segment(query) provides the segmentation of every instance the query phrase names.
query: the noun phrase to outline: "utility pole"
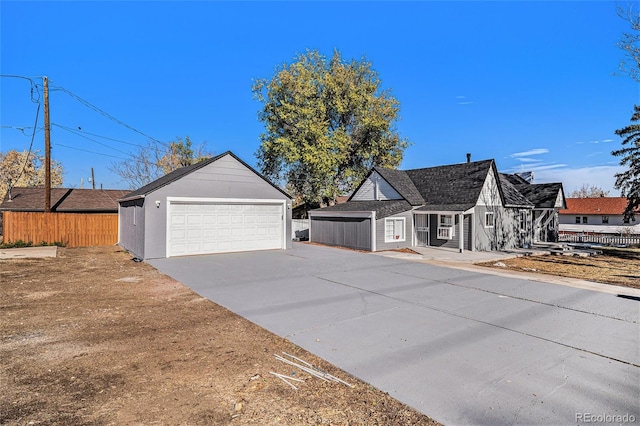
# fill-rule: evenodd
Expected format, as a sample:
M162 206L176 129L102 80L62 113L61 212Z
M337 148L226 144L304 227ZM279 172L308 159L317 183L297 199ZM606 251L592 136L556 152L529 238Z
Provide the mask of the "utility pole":
M95 189L95 180L94 173L94 169L92 166L91 171L91 175L92 189Z
M50 128L49 103L48 78L43 76L44 98L44 126L45 148L45 162L44 166L45 170L45 205L44 209L45 213L51 212L51 165Z

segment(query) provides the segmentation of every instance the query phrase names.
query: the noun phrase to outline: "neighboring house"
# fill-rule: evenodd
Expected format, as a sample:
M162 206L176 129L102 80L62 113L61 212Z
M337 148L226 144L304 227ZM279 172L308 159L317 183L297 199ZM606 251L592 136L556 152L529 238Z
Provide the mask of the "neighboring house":
M562 183L553 183L533 184L518 175L502 174L503 178L511 183L521 195L531 202L534 206L532 213L532 237L534 242L557 242L559 229L559 210L566 208L566 200L564 194Z
M610 234L631 233L640 234L640 224L637 216L633 219L625 219L623 213L628 203L627 198L621 197L597 197L593 198L567 198L566 209L560 210L560 231L570 233L595 233ZM640 209L636 214L640 215Z
M114 245L117 241L118 199L130 191L124 190L82 189L68 188L52 188L50 200L51 213L44 213L45 197L45 188L14 188L6 195L0 207L3 217L3 238L5 243L21 240L38 244L44 241L48 243L61 242L69 246Z
M479 250L502 249L529 245L531 241L531 221L534 204L520 194L512 184L498 174L494 160L473 162L404 171L376 167L369 174L346 203L311 211L310 241L370 251L423 246L447 247L461 250Z
M188 255L289 248L291 244L291 197L273 184L231 152L226 153L174 171L120 198L120 227L119 244L137 257L143 259Z

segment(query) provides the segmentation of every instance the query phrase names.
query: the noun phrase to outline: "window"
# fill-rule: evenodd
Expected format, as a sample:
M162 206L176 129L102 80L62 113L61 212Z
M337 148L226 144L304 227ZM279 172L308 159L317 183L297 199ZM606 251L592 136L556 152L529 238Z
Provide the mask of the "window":
M494 212L485 212L485 220L484 227L487 228L493 228L495 223L495 217Z
M607 216L602 216L602 223L604 224L608 224L609 222L609 217Z
M396 242L405 241L405 218L386 218L385 221L385 242Z
M581 220L579 216L576 216L575 218L575 222L576 224L580 224Z
M437 239L452 239L455 234L454 220L453 215L438 215L438 220Z
M582 218L582 222L583 224L587 224L588 222L588 217L584 216Z
M527 224L527 216L528 216L526 211L521 211L520 213L520 217L519 226L520 232L526 232L528 227Z

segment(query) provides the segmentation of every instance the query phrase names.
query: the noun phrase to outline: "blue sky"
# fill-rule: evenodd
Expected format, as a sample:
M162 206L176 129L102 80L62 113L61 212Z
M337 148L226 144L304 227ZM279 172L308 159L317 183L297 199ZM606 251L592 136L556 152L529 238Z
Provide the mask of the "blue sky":
M623 53L615 46L628 24L617 16L615 2L418 2L217 2L209 1L15 2L3 0L0 4L0 73L28 77L41 86L43 75L50 79L52 157L65 165L65 187L90 187L91 168L95 168L96 183L106 188L127 188L107 167L125 157L150 137L165 142L188 135L195 144L204 143L213 155L230 150L253 166L263 126L256 117L261 105L251 97L252 79L272 77L278 65L292 61L296 54L315 48L329 57L336 47L346 59L366 57L380 76L382 83L400 102L399 133L411 141L400 168L407 169L463 162L468 151L474 160L494 158L500 172L534 171L536 183L562 181L567 193L585 184L600 186L617 196L612 187L620 159L609 155L622 141L613 132L629 124L634 103L640 103L640 88L630 77L614 75ZM28 149L37 106L31 99L29 80L0 77L0 151ZM109 119L70 96L69 91L140 132L132 130ZM41 109L33 149L44 150Z

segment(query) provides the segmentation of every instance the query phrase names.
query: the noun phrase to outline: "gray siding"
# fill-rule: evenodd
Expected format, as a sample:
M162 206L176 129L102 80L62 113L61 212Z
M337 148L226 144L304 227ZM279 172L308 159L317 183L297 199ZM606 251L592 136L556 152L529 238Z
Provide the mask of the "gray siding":
M329 245L345 247L362 250L371 250L371 218L365 218L327 217L317 216L311 218L310 235L310 241Z
M376 251L412 247L413 227L413 215L411 211L410 211L376 220ZM385 243L385 219L391 219L394 218L405 218L405 241L394 241Z
M431 246L455 249L459 249L460 238L461 238L459 230L459 215L455 213L455 230L454 237L450 240L442 240L437 238L438 220L438 214L430 214L429 226L430 242ZM464 215L463 222L464 230L462 238L463 238L463 246L464 250L472 250L471 223L471 215Z
M144 247L142 251L145 259L162 258L166 256L167 207L167 197L221 198L242 199L270 199L287 200L286 216L286 236L291 235L291 202L286 196L231 156L227 155L210 164L146 195L143 210L143 223L146 230L143 235ZM129 232L131 224L124 224L121 228L121 234ZM285 238L287 248L291 248L291 242L289 238ZM156 201L161 202L158 208Z
M145 218L144 213L144 199L137 199L130 201L124 202L120 204L119 222L119 232L120 240L118 244L137 257L143 259L144 255Z
M385 180L377 173L373 172L361 186L351 199L353 201L376 201L375 192L375 182L378 181L378 195L377 200L381 201L392 200L399 200L403 197Z
M503 210L501 206L491 206L479 205L474 208L475 220L475 239L474 243L476 251L487 251L494 250L498 247L500 238L500 227L486 228L485 225L485 213L494 211L496 224L501 223Z
M476 229L475 238L475 249L479 251L498 250L502 250L514 248L525 247L531 244L531 230L530 232L531 209L511 208L506 208L499 206L475 206L475 213L476 217L475 224ZM495 215L495 226L492 228L485 228L484 224L485 216L485 212L493 211ZM528 212L529 225L524 233L520 231L520 211Z
M530 247L532 243L532 224L531 220L532 216L532 209L510 208L505 208L502 225L503 239L501 249L522 248ZM526 216L525 224L526 229L522 230L520 224L520 216L523 212Z

